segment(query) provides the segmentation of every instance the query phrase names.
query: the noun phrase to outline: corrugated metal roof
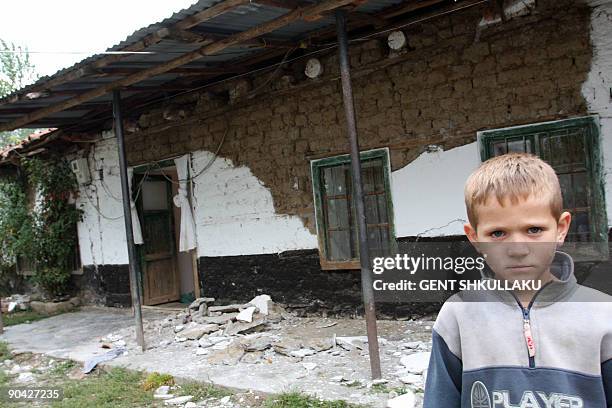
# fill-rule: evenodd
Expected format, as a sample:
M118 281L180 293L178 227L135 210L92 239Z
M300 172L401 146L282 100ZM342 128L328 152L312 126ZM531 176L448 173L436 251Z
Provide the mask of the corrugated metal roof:
M143 70L174 59L199 48L200 45L187 43L168 38L164 39L143 49L153 54L133 54L106 65L101 69L58 85L48 87L49 81L61 78L68 73L87 69L106 55L102 54L89 57L70 67L59 71L53 75L41 78L37 82L18 91L0 100L0 124L10 122L17 118L40 108L48 107L75 96L66 93L79 94L120 79L139 70ZM233 9L190 29L192 33L204 32L226 36L247 30L286 14L288 10L281 8L251 3ZM121 42L111 47L106 51L120 51L165 28L169 28L189 17L221 2L223 0L201 0L188 8L175 13L171 17L138 30ZM315 21L296 21L264 36L267 40L288 43L297 43L310 33L334 25L333 18L325 17ZM74 108L67 113L55 113L28 124L29 127L46 126L61 127L76 123L101 104L111 100L110 95L104 95ZM255 56L270 49L259 48L254 50L252 46L242 45L228 48L215 55L205 56L181 68L198 68L223 64ZM124 96L139 94L144 97L151 92L145 87L154 89L162 84L174 81L181 77L181 73L167 72L134 84L140 90L131 92L129 88L124 92ZM403 2L405 0L370 0L358 7L358 11L372 14ZM49 96L32 99L24 98L31 92L45 90L49 92ZM314 0L307 0L311 3L319 3ZM117 73L113 69L123 71Z

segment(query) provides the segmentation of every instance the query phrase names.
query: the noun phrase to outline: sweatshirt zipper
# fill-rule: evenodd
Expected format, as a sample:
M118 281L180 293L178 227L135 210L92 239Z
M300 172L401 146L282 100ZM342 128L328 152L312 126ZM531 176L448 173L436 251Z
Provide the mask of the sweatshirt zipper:
M534 340L531 328L530 313L532 307L537 296L550 282L548 282L538 290L534 295L530 302L526 308L522 305L520 301L512 291L511 293L517 302L522 311L523 323L523 335L527 349L529 361L529 368L535 368L535 361L536 349Z
M529 362L529 368L535 368L535 357L536 351L532 333L531 329L530 318L530 305L528 308L522 308L523 314L523 333L527 348L528 352Z

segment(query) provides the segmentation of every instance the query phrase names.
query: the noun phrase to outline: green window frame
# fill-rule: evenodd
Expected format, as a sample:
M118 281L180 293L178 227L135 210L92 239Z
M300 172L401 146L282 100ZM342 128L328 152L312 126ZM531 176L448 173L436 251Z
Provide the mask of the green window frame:
M321 267L326 270L341 269L359 269L359 251L354 199L352 193L352 175L350 167L350 154L311 160L311 171L318 241ZM366 206L366 220L368 227L368 238L371 257L378 256L386 256L397 252L391 191L389 148L383 148L360 152L360 156Z
M605 202L604 177L602 155L600 143L599 122L597 115L582 117L478 132L481 161L509 152L527 152L535 154L551 165L559 177L564 201L564 209L572 213L572 223L565 248L581 249L573 255L580 261L602 260L608 258L608 226Z

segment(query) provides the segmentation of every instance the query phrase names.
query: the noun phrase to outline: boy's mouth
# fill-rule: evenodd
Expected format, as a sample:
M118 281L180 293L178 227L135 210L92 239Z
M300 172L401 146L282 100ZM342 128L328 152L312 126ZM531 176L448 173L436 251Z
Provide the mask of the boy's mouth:
M506 269L512 272L516 273L527 272L532 272L535 267L531 265L513 265L515 266L510 266L506 267Z

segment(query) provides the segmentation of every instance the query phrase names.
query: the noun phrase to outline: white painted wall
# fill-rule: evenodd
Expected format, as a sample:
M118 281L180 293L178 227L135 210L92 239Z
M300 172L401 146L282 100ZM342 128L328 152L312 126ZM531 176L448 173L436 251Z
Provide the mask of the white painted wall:
M598 114L600 118L601 136L605 176L605 191L606 207L608 218L608 225L612 226L612 97L611 93L612 83L612 2L599 0L591 4L600 4L593 8L591 18L591 40L593 48L593 58L590 71L586 80L582 87L582 93L588 104L589 111L594 114Z
M92 178L92 184L85 186L81 186L77 203L84 211L83 221L78 224L78 234L82 265L123 264L128 264L128 258L122 204L120 200L121 190L116 139L112 137L101 141L93 145L88 156L88 162Z
M276 253L287 250L317 248L317 239L303 225L299 217L275 214L271 192L245 167L236 167L227 159L217 158L209 169L195 180L193 202L196 221L199 256L219 256ZM396 233L398 237L420 235L424 236L457 235L463 234L462 226L466 216L463 198L463 186L468 176L479 164L478 146L476 142L450 150L433 153L424 153L407 166L392 172L392 190ZM82 189L78 203L83 205L85 212L84 220L78 226L82 261L83 265L96 264L127 264L127 254L121 204L116 198L121 196L116 144L115 139L108 139L94 145L89 157L93 180L92 185ZM590 113L599 114L604 157L608 223L612 226L612 99L610 95L612 84L612 0L594 0L591 21L591 35L594 53L591 70L582 88L582 92L588 103ZM192 174L196 174L209 163L213 153L203 151L193 152ZM103 175L103 183L98 173L101 168Z
M396 237L415 236L463 235L463 225L467 219L464 202L464 195L463 191L465 182L470 173L480 164L477 142L445 151L440 151L432 153L424 153L406 166L393 172L391 181L396 233Z
M209 169L194 180L194 215L197 228L198 250L199 256L219 256L276 253L287 250L317 248L317 238L304 227L299 217L275 214L271 192L251 172L248 167L236 167L227 159L217 158ZM210 161L213 156L211 152L199 151L192 154L192 174L197 175Z

